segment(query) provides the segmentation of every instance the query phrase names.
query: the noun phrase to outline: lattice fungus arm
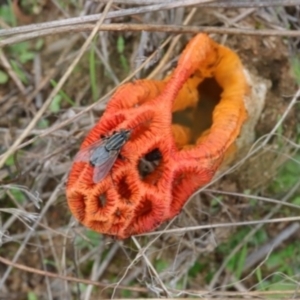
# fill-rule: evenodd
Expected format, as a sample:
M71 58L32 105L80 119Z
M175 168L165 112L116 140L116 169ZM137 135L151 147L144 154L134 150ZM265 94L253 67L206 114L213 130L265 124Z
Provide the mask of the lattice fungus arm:
M244 99L249 91L239 57L231 50L214 42L205 34L197 34L187 45L180 57L177 66L170 75L161 81L149 80L140 80L121 86L112 97L103 116L89 133L83 143L82 148L92 144L103 134L119 129L132 129L131 137L122 148L121 154L125 159L117 159L108 176L98 183L93 182L93 167L89 164L75 161L71 169L67 185L67 199L71 212L85 226L103 234L112 235L122 239L137 234L153 230L179 213L190 195L197 189L210 181L220 166L226 153L236 139L247 116ZM158 151L162 157L156 162L151 162L154 166L149 174L142 173L140 169L142 159L153 150Z

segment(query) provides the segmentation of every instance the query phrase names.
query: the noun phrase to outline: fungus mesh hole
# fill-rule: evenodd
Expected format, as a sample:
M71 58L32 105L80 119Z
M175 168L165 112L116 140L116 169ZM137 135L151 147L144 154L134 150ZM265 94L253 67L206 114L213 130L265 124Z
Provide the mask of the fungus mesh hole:
M126 182L126 177L122 177L119 181L117 186L118 192L121 198L125 199L130 200L132 193L131 189L127 181Z
M160 178L162 174L163 169L163 165L162 154L159 148L154 148L154 149L148 152L143 156L139 159L138 165L138 169L141 180L145 182L155 184Z
M153 205L151 199L149 199L145 198L141 200L140 203L136 209L135 214L136 212L136 216L140 219L144 218L152 213Z
M75 216L79 221L83 221L85 217L85 213L86 206L85 201L86 203L87 198L83 193L76 191L74 191L69 197L69 202L73 204L73 213Z
M98 197L99 201L99 204L100 208L104 208L107 202L107 197L105 193L104 194L100 194Z

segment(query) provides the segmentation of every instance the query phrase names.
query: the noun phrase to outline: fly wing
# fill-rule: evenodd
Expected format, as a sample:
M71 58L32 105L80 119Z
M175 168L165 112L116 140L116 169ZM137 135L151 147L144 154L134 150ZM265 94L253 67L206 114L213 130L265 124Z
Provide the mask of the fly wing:
M100 164L95 165L93 173L93 179L94 183L97 183L104 179L109 172L113 166L118 156L119 152L120 151L115 151L111 150L109 153L109 157L104 161Z
M80 150L76 155L74 159L75 162L90 162L92 155L96 148L103 147L106 140L102 140L104 139L97 141L89 146L85 148Z

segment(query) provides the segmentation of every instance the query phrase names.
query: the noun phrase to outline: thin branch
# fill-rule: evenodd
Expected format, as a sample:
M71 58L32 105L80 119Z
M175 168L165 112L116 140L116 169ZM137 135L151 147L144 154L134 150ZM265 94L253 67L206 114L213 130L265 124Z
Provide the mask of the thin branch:
M103 287L106 289L116 288L122 290L126 290L134 292L148 292L147 288L135 286L128 286L102 283L98 281L94 281L75 277L69 276L62 276L52 272L41 270L17 263L15 263L5 258L0 256L0 262L5 265L10 266L29 273L38 274L42 276L46 276L52 278L64 280L72 282L76 282L88 285L91 285L99 287ZM279 291L275 290L267 291L253 291L241 292L231 291L211 292L204 290L199 289L197 290L187 290L187 292L191 292L203 295L219 296L223 297L236 296L251 296L276 295L285 295L294 294L296 290L291 290ZM183 300L183 298L175 298L178 300ZM178 291L174 289L169 290L176 292ZM216 298L210 298L204 298L208 300ZM153 298L153 300L159 300L154 298Z
M283 242L289 238L297 232L299 232L300 224L298 223L292 223L292 224L280 232L276 234L276 236L258 249L251 253L246 259L244 264L243 271L247 271L251 268L270 253L270 252L278 247L283 244Z
M26 97L26 89L21 81L13 69L11 65L11 64L2 51L0 51L0 62L12 79L22 95L24 96L22 97Z
M200 32L222 34L242 35L261 36L275 36L300 37L300 30L285 30L265 29L259 30L247 28L230 28L207 26L188 26L172 25L150 24L128 24L124 23L118 24L111 23L113 24L103 24L99 27L99 31L132 31L165 32L179 34L188 33L195 34ZM14 36L0 41L0 48L9 45L36 38L57 34L76 32L90 31L94 29L94 24L83 24L76 27L72 26L68 26L52 29L46 29L30 33Z
M114 285L107 283L101 283L101 282L84 279L70 276L64 276L54 273L47 271L41 270L17 263L16 263L5 258L0 256L0 262L8 266L16 268L23 271L51 278L59 278L63 280L74 282L101 287L108 288L106 289L111 288L124 289L124 290L128 289L132 291L141 292L146 292L147 290L146 288L134 287L129 287L120 285L116 287Z
M291 6L300 5L300 0L221 0L211 3L198 4L202 7L223 8L232 8L253 7L261 7L284 6ZM158 4L162 2L161 0L114 0L115 4L138 5L151 5ZM108 2L108 0L96 0L97 2L104 3ZM164 0L164 3L169 3L175 0Z
M161 234L176 234L180 233L183 234L187 232L194 231L202 230L204 229L223 228L230 227L243 226L247 226L251 225L276 223L289 222L299 222L300 220L300 216L296 216L298 217L276 218L265 220L256 220L243 222L225 223L219 223L203 225L186 227L182 228L168 229L169 230L158 231L146 233L136 235L136 237L141 236L151 236Z
M202 0L190 0L172 1L174 0L165 1L157 0L156 5L151 5L140 7L132 8L109 12L105 17L105 20L110 19L134 15L163 10L168 10L179 7L185 7L195 5L203 7L225 7L227 8L242 7L287 6L293 6L300 5L300 0L253 0L249 1L229 0L224 1ZM28 32L39 31L44 29L55 28L63 26L73 26L87 23L96 22L103 15L102 13L93 15L83 16L41 23L22 26L6 29L0 29L0 37L24 33ZM136 1L139 4L143 4L138 0L122 0L127 2L127 3ZM106 2L109 0L100 0Z
M20 34L28 32L39 31L45 29L55 28L63 26L74 26L88 23L97 22L102 16L103 18L103 13L99 14L91 15L87 16L83 16L61 20L52 21L43 23L34 24L6 29L0 30L0 37L17 34ZM106 14L104 18L105 20L109 19L122 17L129 16L151 12L163 10L168 10L179 7L184 7L196 5L202 3L215 1L213 0L181 0L179 1L173 1L169 3L164 3L156 5L148 6L126 9L118 11L113 11Z

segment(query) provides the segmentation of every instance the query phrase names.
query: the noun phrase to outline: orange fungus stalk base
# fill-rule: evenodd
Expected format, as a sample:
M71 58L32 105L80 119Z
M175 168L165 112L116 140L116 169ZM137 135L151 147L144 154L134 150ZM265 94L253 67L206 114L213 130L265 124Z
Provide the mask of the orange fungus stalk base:
M238 56L229 49L216 43L205 34L197 34L187 45L180 57L177 66L171 74L161 81L149 80L140 80L122 85L111 98L103 115L87 136L81 146L81 150L99 140L101 136L110 134L121 129L132 129L132 134L121 150L122 159L118 158L107 176L97 184L93 182L93 166L86 162L74 162L67 183L67 201L73 215L85 226L95 231L122 239L133 235L152 231L164 222L178 215L191 194L204 185L210 182L238 135L247 115L244 103L244 98L248 89L242 65ZM140 165L143 158L153 150L160 154L159 163L154 166L153 170L145 175L141 174Z

